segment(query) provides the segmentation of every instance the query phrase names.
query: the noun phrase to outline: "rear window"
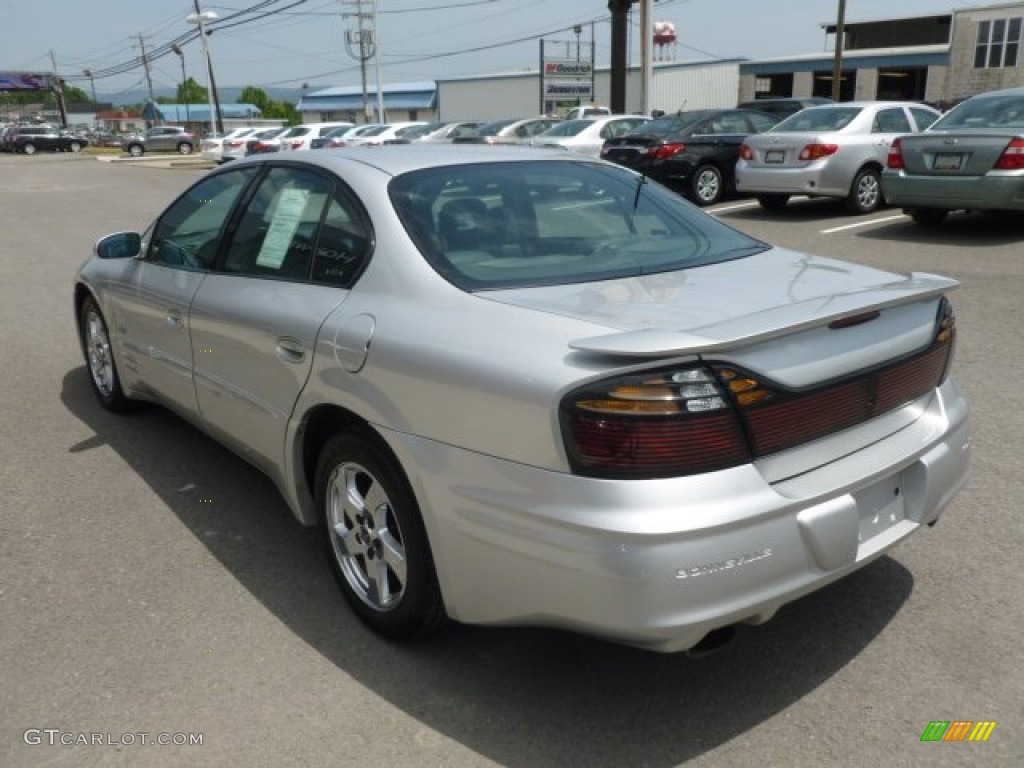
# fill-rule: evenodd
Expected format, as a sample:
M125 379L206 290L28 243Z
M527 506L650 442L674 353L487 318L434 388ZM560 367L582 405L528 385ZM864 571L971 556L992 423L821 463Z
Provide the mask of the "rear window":
M563 161L521 161L438 167L399 175L389 185L391 200L408 233L431 265L444 277L462 289L473 291L535 285L568 284L679 270L742 257L769 247L697 210L667 189L625 169L601 164Z
M770 132L781 132L785 131L798 132L812 131L821 132L842 130L862 111L862 107L838 107L813 107L805 109L785 119L772 128Z
M931 127L932 131L979 128L1007 128L1016 132L1024 128L1024 96L1017 94L970 99L963 102L938 120Z

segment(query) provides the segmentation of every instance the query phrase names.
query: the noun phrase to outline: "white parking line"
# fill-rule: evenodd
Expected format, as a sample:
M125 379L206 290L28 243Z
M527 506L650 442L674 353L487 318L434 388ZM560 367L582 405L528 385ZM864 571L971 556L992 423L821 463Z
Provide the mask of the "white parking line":
M821 230L820 234L828 234L876 224L899 220L906 218L902 213L897 215L876 219L872 219L842 226Z
M755 200L751 202L745 202L715 207L709 211L712 213L729 212L729 211L740 210L755 207L759 205Z

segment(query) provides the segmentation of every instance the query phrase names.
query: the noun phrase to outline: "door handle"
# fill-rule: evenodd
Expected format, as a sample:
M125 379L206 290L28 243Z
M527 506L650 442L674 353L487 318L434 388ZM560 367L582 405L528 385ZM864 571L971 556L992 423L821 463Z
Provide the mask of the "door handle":
M170 327L176 329L181 329L184 325L180 312L175 309L169 309L166 318L166 324Z
M288 363L299 363L303 361L305 357L305 345L301 340L290 337L279 337L276 341L275 350L279 358Z

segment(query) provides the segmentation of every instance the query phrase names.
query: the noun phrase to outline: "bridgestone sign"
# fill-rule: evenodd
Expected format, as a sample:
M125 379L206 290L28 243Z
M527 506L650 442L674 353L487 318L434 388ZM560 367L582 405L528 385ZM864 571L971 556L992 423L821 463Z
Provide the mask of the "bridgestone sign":
M590 82L559 82L545 81L544 90L545 97L551 97L555 99L570 97L580 97L589 98L592 92L592 87Z

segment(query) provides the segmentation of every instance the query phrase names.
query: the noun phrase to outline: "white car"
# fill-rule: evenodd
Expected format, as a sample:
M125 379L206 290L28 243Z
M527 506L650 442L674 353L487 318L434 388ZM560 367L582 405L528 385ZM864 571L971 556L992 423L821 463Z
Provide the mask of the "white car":
M296 125L281 137L281 151L298 151L311 149L311 142L315 139L320 138L330 131L343 126L353 127L354 123L342 122L324 122Z
M231 130L222 135L211 135L203 138L200 145L201 153L201 157L208 160L212 160L218 163L224 162L223 151L225 142L238 138L248 136L256 132L259 129L251 127L242 127Z
M619 115L594 118L584 118L564 121L535 136L531 142L532 146L561 149L596 158L600 156L602 146L607 139L620 136L649 121L647 117L636 115Z
M410 130L426 125L426 121L404 121L379 126L375 129L366 131L360 135L346 140L346 146L378 146L388 143L393 143L402 139L403 135Z

